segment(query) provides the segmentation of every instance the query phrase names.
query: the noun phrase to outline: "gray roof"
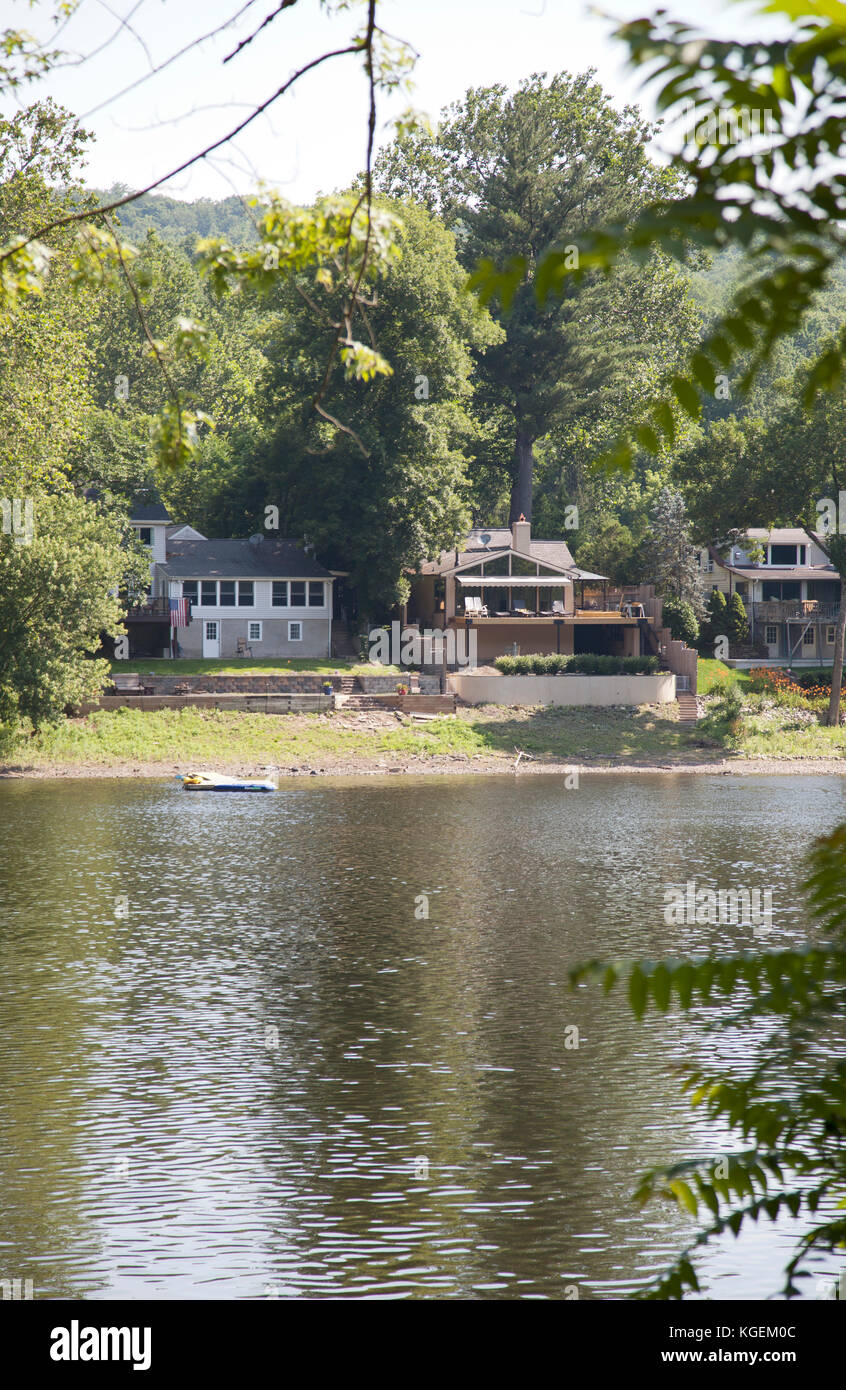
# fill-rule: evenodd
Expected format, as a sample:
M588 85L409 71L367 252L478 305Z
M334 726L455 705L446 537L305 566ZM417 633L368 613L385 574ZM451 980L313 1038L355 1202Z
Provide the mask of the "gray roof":
M171 578L225 579L252 578L300 579L304 578L331 579L332 575L294 541L289 539L262 539L255 543L247 539L168 540L166 559L159 567Z
M130 521L138 523L163 522L171 522L171 517L166 508L160 500L140 500L132 504L130 511Z
M529 553L514 550L511 541L511 532L505 527L484 533L492 535L490 543L484 546L478 543L474 533L456 558L456 550L444 551L437 560L422 562L419 572L423 574L447 574L470 564L476 564L487 558L493 559L511 553L519 558L532 560L562 570L572 570L576 566L566 542L535 539L531 539Z

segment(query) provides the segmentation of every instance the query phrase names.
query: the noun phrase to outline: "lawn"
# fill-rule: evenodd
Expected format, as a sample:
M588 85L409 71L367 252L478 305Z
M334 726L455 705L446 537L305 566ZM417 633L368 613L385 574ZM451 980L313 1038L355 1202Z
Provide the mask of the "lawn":
M359 726L341 713L272 715L191 708L143 711L123 707L112 711L96 711L84 718L68 720L6 750L7 761L36 766L103 766L131 763L161 764L164 769L241 764L260 766L342 765L346 761L367 764L391 755L428 759L436 757L494 758L513 763L518 750L540 761L606 763L703 756L689 730L678 723L675 705L627 710L554 707L519 709L495 706L459 710L458 717L419 722L385 717L382 723Z
M245 675L272 672L276 673L299 672L331 675L337 672L356 674L401 674L400 667L368 663L343 658L209 659L178 659L140 658L131 660L116 660L111 663L112 673L138 672L179 676L216 674L225 675Z
M697 693L702 696L712 691L714 687L719 685L738 684L743 689L748 684L749 676L748 670L730 668L722 661L700 657L698 662L697 675Z

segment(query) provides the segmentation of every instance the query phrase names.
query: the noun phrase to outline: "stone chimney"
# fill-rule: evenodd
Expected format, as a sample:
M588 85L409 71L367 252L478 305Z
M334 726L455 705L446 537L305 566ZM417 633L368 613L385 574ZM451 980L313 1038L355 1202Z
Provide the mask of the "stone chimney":
M517 552L527 556L531 555L531 523L527 521L521 512L519 520L513 522L511 527L512 537L512 548Z

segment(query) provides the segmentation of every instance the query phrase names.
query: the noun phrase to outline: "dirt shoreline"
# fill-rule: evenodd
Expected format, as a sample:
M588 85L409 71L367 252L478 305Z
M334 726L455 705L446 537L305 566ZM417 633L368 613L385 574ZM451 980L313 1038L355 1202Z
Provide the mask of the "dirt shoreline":
M579 776L624 774L631 775L846 775L846 758L815 759L798 757L766 758L725 757L698 760L666 758L661 760L604 762L584 760L565 763L536 758L457 754L415 758L397 753L376 759L365 757L321 760L296 766L257 765L225 760L206 761L201 769L231 776L272 776L281 783L304 777L334 777L449 775L566 775L578 770ZM197 769L178 763L133 761L109 764L81 763L7 764L0 767L0 780L48 780L144 778L173 778L179 773Z

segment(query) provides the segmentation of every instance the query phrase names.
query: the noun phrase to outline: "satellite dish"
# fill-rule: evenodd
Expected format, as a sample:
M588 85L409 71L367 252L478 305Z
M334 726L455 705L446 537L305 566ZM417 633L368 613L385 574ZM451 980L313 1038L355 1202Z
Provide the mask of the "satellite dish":
M487 546L491 539L490 533L486 532L483 532L480 537L480 539L483 545Z

